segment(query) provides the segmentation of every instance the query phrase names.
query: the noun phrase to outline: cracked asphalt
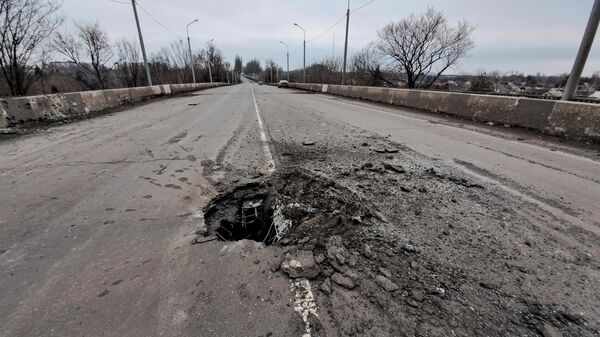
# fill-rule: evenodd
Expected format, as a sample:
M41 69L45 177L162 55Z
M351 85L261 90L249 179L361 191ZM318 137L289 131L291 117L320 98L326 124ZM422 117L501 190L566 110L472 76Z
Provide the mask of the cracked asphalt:
M406 327L404 335L482 335L541 335L558 331L564 335L595 335L600 324L599 300L600 168L598 146L570 143L524 131L488 126L386 106L299 91L245 83L157 101L81 121L38 129L21 136L0 139L0 336L303 336L305 326L294 310L294 294L287 276L273 268L294 245L265 247L250 241L227 243L215 241L191 245L204 226L202 208L228 185L265 177L268 169L251 90L253 86L277 172L297 166L336 181L377 207L391 223L381 228L382 235L408 237L420 250L420 257L411 261L429 271L435 265L438 272L461 269L461 280L443 274L449 301L430 299L436 309L428 308L429 295L404 301L402 292L415 293L420 285L404 278L403 266L394 263L395 253L378 263L400 276L388 275L403 291L383 301L378 296L356 299L359 294L368 294L370 271L357 268L354 291L333 288L333 296L315 292L322 336L379 335L401 335L399 329ZM543 313L524 321L517 314L497 304L495 296L513 298L530 294L525 311L544 304L578 317L567 323ZM490 306L477 314L490 319L490 327L506 324L506 329L483 333L484 325L456 322L458 317L477 320L468 307ZM413 180L385 176L377 169L381 159L409 169ZM432 238L432 229L456 222L451 231L457 240ZM423 200L397 197L425 186L434 194ZM457 176L485 187L481 190L459 186L445 178ZM481 234L480 226L500 226L511 221L511 230L494 230ZM400 152L376 158L380 146L392 146ZM507 274L502 268L516 264L528 273ZM376 310L392 310L404 319L394 320ZM483 287L469 290L453 285L459 281ZM430 167L443 174L429 178ZM422 220L430 227L411 228ZM428 316L425 323L410 316ZM374 325L365 323L370 319L382 322ZM317 290L321 279L311 282ZM358 324L343 322L346 316ZM468 215L477 206L478 214Z

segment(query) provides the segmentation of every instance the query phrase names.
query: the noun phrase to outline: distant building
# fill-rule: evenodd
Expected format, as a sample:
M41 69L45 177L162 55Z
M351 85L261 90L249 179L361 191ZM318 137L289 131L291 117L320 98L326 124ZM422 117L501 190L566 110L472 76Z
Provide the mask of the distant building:
M560 88L553 88L548 91L542 94L542 97L557 98L563 97L564 89Z
M471 81L466 81L463 86L462 89L465 91L470 91L472 86L472 85Z
M600 91L595 91L595 92L591 94L588 98L598 100L600 100Z
M582 85L578 85L575 96L578 97L583 97L595 99L600 99L600 92L596 91L593 87L586 83ZM561 98L564 93L564 88L553 88L542 94L542 98L543 97Z
M459 85L454 81L450 80L442 83L436 83L431 87L434 89L448 91L460 91L461 89Z
M514 95L522 93L522 91L520 87L511 82L501 82L493 84L493 87L494 93Z

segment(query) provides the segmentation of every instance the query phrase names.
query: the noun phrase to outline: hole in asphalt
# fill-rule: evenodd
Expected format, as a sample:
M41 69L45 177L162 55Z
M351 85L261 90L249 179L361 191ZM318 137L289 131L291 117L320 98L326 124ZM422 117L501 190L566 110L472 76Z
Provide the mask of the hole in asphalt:
M208 235L215 235L219 241L254 240L269 245L280 240L289 227L290 223L286 221L274 211L274 198L265 184L258 182L239 186L226 193L216 197L205 210L205 220L208 225Z
M269 245L285 240L295 240L309 236L323 236L336 235L354 226L382 220L379 213L363 201L359 200L355 194L332 181L303 171L294 171L261 180L235 186L212 199L204 209L204 218L207 226L204 237L212 237L222 241L254 240ZM196 240L197 244L208 240Z

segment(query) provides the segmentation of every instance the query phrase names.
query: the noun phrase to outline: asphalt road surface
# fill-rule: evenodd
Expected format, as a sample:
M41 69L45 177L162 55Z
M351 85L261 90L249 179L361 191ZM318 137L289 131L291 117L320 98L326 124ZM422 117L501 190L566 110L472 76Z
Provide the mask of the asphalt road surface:
M234 172L242 172L245 179L263 176L280 169L280 152L271 139L283 139L302 129L302 139L345 137L340 125L384 137L438 163L458 171L485 186L494 186L510 196L515 204L526 204L592 236L595 243L600 232L600 164L597 150L575 146L527 132L486 126L376 104L247 83L156 101L82 121L39 129L28 134L0 140L0 336L301 336L304 332L295 311L294 290L285 274L271 272L272 265L279 263L284 252L247 241L227 243L215 241L192 245L196 231L204 229L201 209L218 193L220 186L235 178ZM323 311L320 317L329 335L335 335L334 323L324 323L331 314ZM320 127L302 128L305 122L318 119ZM591 258L597 265L598 255Z

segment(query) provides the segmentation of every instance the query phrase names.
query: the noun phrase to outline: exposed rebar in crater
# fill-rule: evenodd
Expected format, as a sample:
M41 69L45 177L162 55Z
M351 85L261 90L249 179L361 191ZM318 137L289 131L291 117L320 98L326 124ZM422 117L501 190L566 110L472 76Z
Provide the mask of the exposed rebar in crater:
M208 235L215 235L220 241L254 240L269 245L281 239L285 225L286 221L279 216L279 212L274 210L274 199L266 185L260 182L255 182L239 186L228 192L215 197L205 209L205 220L208 225Z
M296 239L300 237L320 237L338 234L357 225L368 224L379 221L378 214L369 203L362 201L351 191L338 185L333 181L299 169L285 173L281 173L267 179L236 186L229 190L216 196L204 209L204 218L207 225L206 236L213 236L222 241L254 240L269 245L279 242L286 236Z

